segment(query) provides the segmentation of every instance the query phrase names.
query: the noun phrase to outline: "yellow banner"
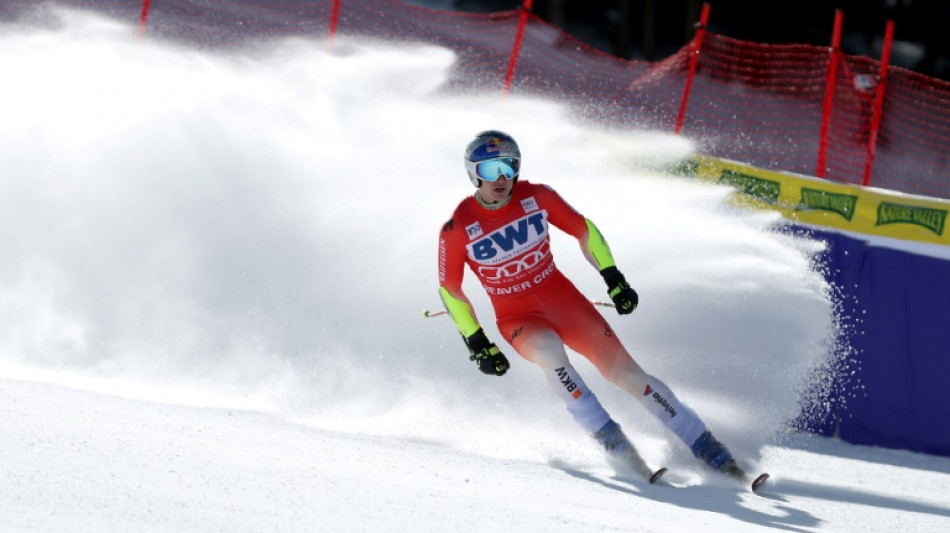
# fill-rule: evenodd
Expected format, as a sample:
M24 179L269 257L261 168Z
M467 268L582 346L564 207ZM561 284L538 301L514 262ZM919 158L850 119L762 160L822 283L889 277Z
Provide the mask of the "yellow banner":
M739 192L738 202L746 206L776 210L789 220L872 235L950 246L950 238L946 226L950 205L947 201L868 188L788 173L765 170L743 164L705 156L692 156L676 171L703 180L731 186Z

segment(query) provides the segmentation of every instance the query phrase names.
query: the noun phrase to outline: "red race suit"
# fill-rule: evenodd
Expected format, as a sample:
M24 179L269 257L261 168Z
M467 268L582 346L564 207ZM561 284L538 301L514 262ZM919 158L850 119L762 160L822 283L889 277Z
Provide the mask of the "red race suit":
M527 359L533 360L533 355L522 342L541 330L553 330L569 348L587 357L606 376L630 359L606 321L590 302L557 268L551 252L549 229L551 225L578 239L585 256L599 271L614 265L614 260L604 239L592 222L576 211L549 186L520 181L514 185L509 201L498 209L488 209L472 195L463 200L442 228L439 244L439 270L440 294L450 315L461 333L467 337L481 328L462 287L465 264L476 275L492 302L499 330L516 350Z

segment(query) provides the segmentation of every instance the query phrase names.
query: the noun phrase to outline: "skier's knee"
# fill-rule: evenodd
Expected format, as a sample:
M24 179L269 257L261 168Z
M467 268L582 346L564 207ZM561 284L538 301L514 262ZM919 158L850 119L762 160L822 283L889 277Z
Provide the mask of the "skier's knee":
M605 373L602 369L602 373L606 379L615 385L633 394L642 392L647 383L647 375L644 371L637 363L628 357L618 357L618 360Z
M564 366L569 364L569 360L564 347L563 343L560 338L555 332L548 330L544 330L533 334L519 343L517 347L520 354L530 361L540 366L545 369L552 369Z

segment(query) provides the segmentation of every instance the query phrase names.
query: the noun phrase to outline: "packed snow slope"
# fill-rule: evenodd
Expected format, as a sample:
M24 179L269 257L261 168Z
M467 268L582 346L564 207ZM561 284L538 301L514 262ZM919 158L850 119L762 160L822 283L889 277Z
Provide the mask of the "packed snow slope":
M950 460L895 451L860 448L787 430L803 402L819 407L824 377L812 369L835 364L835 305L813 257L823 244L781 232L775 216L729 208L723 188L667 177L660 171L691 151L689 140L654 132L608 131L568 114L558 104L518 95L502 100L493 85L460 96L440 90L454 61L451 52L433 47L369 42L280 40L222 54L140 39L135 28L81 12L50 10L32 22L0 23L0 57L4 66L0 129L0 522L2 531L579 531L755 531L774 528L796 531L937 531L950 527ZM775 481L760 496L703 471L633 399L610 386L578 355L574 363L650 462L671 466L670 487L614 476L535 370L498 338L487 299L471 277L465 286L489 335L506 350L514 366L504 378L485 377L474 368L450 320L421 317L423 308L437 309L437 232L459 200L472 192L461 163L461 149L478 130L505 129L523 145L523 179L551 184L606 234L620 267L641 295L640 309L627 318L604 312L640 363L690 403L751 469L772 471ZM605 298L603 283L572 240L556 232L553 243L558 264L592 300Z

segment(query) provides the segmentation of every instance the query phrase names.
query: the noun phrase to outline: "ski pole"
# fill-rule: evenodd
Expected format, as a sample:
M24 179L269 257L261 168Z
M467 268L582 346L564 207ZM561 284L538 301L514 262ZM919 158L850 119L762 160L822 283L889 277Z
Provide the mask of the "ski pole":
M439 316L444 315L448 313L446 309L440 309L435 311L431 311L425 308L422 313L424 318L430 318ZM596 306L600 306L614 308L615 306L612 302L605 302L596 300L592 300L591 303Z

